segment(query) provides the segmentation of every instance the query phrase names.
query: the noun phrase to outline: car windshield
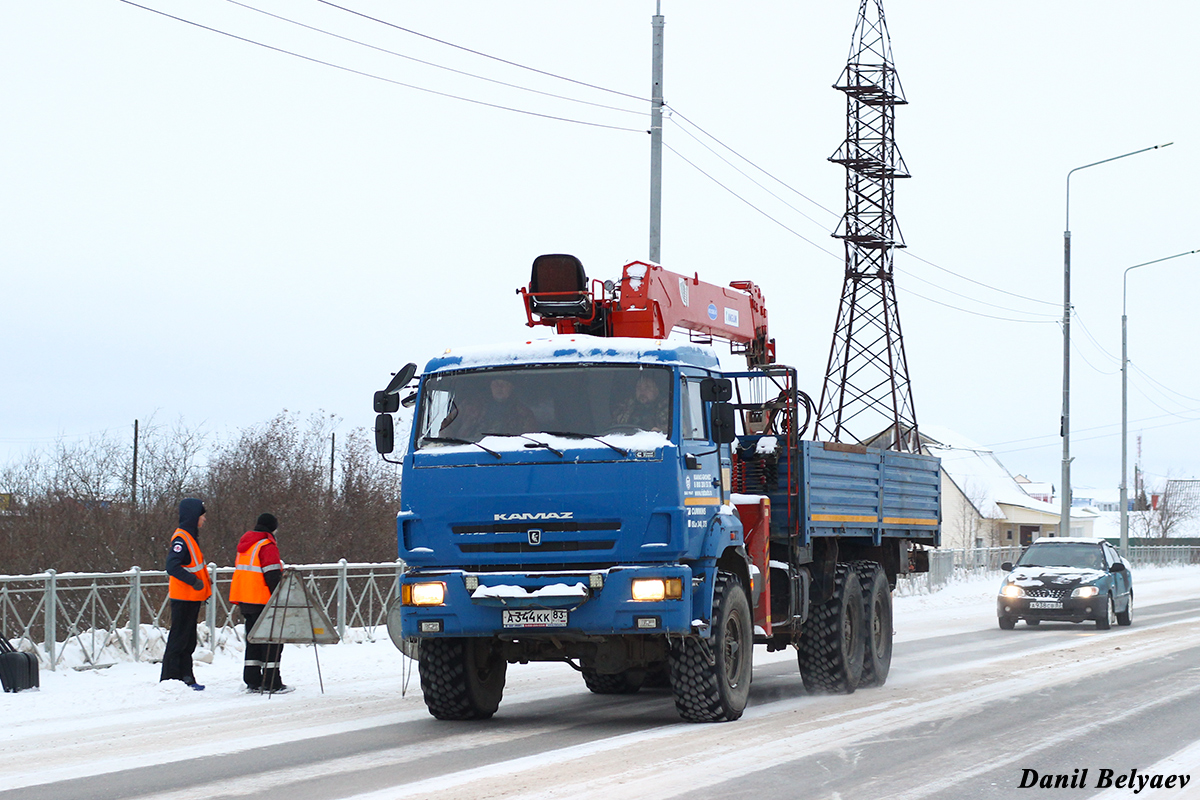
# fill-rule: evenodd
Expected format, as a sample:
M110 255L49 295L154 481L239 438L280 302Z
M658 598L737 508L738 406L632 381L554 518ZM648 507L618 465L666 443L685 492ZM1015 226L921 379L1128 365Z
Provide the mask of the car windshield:
M585 365L577 366L543 366L437 373L425 379L417 429L417 448L441 444L474 443L488 435L517 436L540 432L569 437L590 437L652 430L670 436L672 374L669 368L632 365Z
M1102 570L1105 568L1103 554L1099 545L1079 543L1055 543L1051 544L1035 544L1029 547L1019 560L1017 566L1048 567L1067 567Z

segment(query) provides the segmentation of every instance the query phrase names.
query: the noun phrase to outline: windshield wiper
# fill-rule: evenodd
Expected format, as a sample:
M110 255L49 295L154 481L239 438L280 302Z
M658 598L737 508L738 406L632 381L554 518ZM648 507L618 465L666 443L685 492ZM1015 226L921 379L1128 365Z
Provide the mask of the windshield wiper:
M478 442L454 437L424 436L420 440L422 444L426 442L432 442L454 444L460 444L475 445L496 458L501 459L502 457L500 453L484 446Z
M534 443L533 447L543 448L548 450L563 459L564 455L563 452L546 443L524 434L509 434L485 433L484 436L515 436L526 439ZM524 445L527 447L531 447L531 445Z
M591 439L601 443L624 456L629 457L629 451L612 444L598 436L576 432L552 431L544 430L539 433L544 433L548 435L559 436L564 438Z

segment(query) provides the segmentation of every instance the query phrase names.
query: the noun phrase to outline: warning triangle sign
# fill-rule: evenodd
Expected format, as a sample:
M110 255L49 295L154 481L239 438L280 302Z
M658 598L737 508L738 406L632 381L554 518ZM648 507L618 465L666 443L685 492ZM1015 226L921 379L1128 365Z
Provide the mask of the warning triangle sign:
M289 570L284 573L283 577L247 638L248 642L258 644L288 643L319 644L337 644L340 638L324 609L319 603L314 603L306 587L298 574Z

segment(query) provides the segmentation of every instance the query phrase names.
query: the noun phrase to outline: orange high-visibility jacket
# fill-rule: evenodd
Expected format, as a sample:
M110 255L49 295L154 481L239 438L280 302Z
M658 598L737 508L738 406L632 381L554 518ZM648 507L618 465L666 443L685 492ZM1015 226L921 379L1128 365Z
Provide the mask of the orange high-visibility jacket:
M190 562L184 566L185 570L199 577L203 584L202 589L197 589L171 575L169 581L169 598L176 600L205 601L211 594L211 583L210 576L205 564L202 552L194 537L186 530L179 528L173 533L173 538L182 538L187 546L190 558Z
M245 603L265 605L269 601L271 593L264 577L264 568L260 557L260 553L264 545L269 543L270 539L264 537L248 550L238 553L235 563L235 572L232 580L229 599L231 603Z

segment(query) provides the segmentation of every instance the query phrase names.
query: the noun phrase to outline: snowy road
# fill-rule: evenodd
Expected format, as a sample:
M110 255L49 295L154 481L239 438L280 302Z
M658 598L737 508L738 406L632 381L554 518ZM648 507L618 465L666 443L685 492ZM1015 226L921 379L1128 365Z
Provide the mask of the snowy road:
M413 675L406 696L400 695L403 659L386 643L326 647L319 651L326 692L320 695L312 649L288 647L284 678L302 687L293 694L269 698L238 694L237 657L220 655L197 674L210 688L202 694L155 683L152 665L119 664L106 671L42 674L42 691L0 697L5 726L0 735L0 798L212 798L285 794L290 800L359 797L520 798L638 797L807 798L887 797L891 800L1009 797L1029 771L1084 779L1087 789L1071 797L1134 797L1131 789L1101 788L1102 775L1195 774L1186 789L1147 788L1136 796L1164 800L1200 797L1200 567L1139 571L1134 626L1098 633L1093 625L1048 624L1000 632L994 619L995 578L966 582L929 596L897 598L897 644L888 685L847 696L809 696L802 688L792 651L773 654L758 649L751 704L741 721L718 726L679 723L668 691L646 691L631 697L592 696L575 673L562 665L512 666L500 713L486 723L442 723L427 716Z

